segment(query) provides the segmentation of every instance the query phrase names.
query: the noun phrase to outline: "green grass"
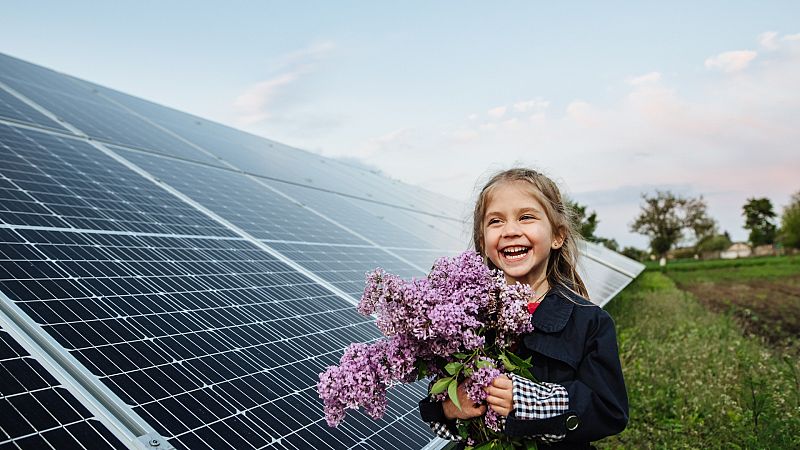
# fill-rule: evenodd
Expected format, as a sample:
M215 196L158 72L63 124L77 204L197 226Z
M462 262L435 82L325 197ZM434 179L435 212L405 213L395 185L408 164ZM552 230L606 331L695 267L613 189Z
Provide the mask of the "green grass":
M744 336L738 322L729 314L720 314L709 311L690 294L678 289L670 278L658 272L647 271L606 307L616 321L622 362L630 399L630 423L623 433L597 443L599 448L800 448L800 365L796 357L767 347L760 338Z
M800 274L800 255L787 256L748 258L729 260L716 260L700 261L690 260L669 262L664 272L679 284L686 283L732 281L740 281L754 279L775 279Z

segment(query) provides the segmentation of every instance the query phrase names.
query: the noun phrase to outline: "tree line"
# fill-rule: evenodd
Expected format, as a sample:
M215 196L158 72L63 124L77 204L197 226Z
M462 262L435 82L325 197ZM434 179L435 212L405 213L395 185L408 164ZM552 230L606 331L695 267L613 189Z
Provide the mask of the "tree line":
M595 235L598 219L595 211L588 212L587 207L572 201L568 201L576 228L586 240L600 243L633 259L643 260L650 254L663 258L680 244L690 243L689 251L693 254L726 250L732 243L728 233L719 231L716 221L709 216L706 203L703 197L684 197L668 191L657 191L653 194L642 194L643 203L639 214L630 225L630 230L649 237L649 252L632 247L626 247L620 250L616 241ZM800 191L798 191L784 208L780 217L780 224L775 223L778 217L769 198L749 198L742 208L745 229L749 230L748 240L752 246L769 245L780 245L786 248L800 249Z

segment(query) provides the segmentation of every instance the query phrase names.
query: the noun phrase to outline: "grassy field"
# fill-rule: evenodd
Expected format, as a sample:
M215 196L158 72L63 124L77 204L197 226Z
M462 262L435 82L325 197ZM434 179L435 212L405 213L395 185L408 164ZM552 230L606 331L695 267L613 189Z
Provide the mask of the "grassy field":
M785 320L786 312L776 316L758 312L760 322L781 323L781 333L762 333L772 326L754 327L740 317L744 307L754 311L773 311L774 291L798 289L799 259L795 257L715 263L699 262L670 265L667 272L647 271L606 307L616 320L622 363L630 398L630 424L623 433L597 443L598 448L754 448L775 449L800 448L800 364L796 347L784 345L790 337L785 332L794 319ZM744 285L757 298L759 292L768 292L767 297L749 303L748 296L729 294L744 290ZM781 307L795 312L800 299L787 294L787 299L794 298L794 306L786 306L792 301L780 299ZM732 286L732 290L722 291L721 286Z

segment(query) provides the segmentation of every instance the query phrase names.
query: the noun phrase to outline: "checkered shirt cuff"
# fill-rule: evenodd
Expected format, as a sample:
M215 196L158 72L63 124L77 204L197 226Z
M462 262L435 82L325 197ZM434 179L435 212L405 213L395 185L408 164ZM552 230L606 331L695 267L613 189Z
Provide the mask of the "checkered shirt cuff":
M569 395L565 388L560 384L533 381L515 374L510 374L512 381L512 388L515 417L524 420L546 419L565 413L569 408ZM556 442L564 439L567 435L554 435L546 434L539 437L546 442Z
M461 441L462 439L460 436L453 434L447 424L440 422L431 422L429 424L434 433L439 437L445 439L453 441Z

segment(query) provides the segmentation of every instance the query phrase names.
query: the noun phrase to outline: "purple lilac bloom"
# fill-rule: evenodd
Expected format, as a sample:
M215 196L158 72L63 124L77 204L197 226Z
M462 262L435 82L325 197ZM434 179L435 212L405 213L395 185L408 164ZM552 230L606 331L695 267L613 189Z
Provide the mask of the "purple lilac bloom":
M423 366L435 380L449 375L443 370L446 364L457 360L455 353L477 354L478 358L490 363L491 367L476 369L474 361L468 364L474 372L465 385L469 397L476 402L484 401L487 395L482 389L501 373L495 360L498 351L507 348L521 335L530 332L532 328L526 305L531 293L529 286L519 284L508 286L501 271L491 271L478 253L467 251L455 257L437 259L428 277L406 281L379 268L367 274L365 290L357 309L363 315L376 315L376 326L387 338L370 345L353 343L345 352L338 366L329 367L320 377L318 389L325 406L326 420L330 426L336 426L344 417L347 409L362 407L374 418L380 418L386 410L386 388L398 382L412 382L418 379L418 367ZM486 426L499 431L499 416L490 408L484 418ZM495 330L494 354L487 355L484 333L489 330ZM434 397L441 401L447 397L445 392Z
M340 365L330 367L320 375L320 380L317 386L325 407L326 420L329 426L336 427L346 415L346 409L355 409L360 406L364 408L369 415L376 419L382 417L387 407L386 388L390 381L390 377L385 362L385 354L387 341L383 340L370 345L357 343L349 346L340 360Z

